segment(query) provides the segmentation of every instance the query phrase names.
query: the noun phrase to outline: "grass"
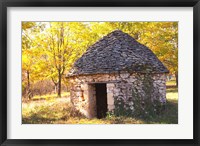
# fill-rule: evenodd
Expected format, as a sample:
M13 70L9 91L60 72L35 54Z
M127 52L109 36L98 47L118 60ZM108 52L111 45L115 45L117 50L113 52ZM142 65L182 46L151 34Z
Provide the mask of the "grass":
M170 88L167 89L167 95L166 93L167 101L166 108L163 114L155 117L154 118L142 119L127 117L123 117L107 116L106 118L102 119L88 119L83 116L77 111L74 110L70 103L69 93L64 93L62 94L62 98L55 98L58 96L54 95L50 95L40 96L42 97L37 96L33 98L34 100L27 101L22 103L22 123L25 124L177 124L178 122L178 92L177 88L173 87L174 88L170 87ZM171 86L171 82L170 85Z
M176 81L174 80L169 80L171 81L167 81L166 84L168 86L175 86L176 85Z
M48 95L43 95L41 96L37 95L32 98L32 100L47 100L45 99L49 100L47 99L52 99L57 97L57 94L46 94ZM71 94L69 92L64 92L60 95L63 96L61 97L68 96Z

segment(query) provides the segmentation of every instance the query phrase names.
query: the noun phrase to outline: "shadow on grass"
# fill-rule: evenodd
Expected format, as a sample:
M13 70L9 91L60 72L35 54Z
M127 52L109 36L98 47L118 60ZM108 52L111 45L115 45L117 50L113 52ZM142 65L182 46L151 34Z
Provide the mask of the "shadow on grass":
M145 124L178 124L178 104L176 100L168 100L166 104L165 110L159 115L154 116L143 119L141 117L140 121L141 119L144 123Z
M115 117L117 116L111 117L107 117L103 119L86 119L82 114L71 107L67 106L69 107L64 108L59 111L52 110L52 108L50 107L46 107L40 108L36 113L30 112L28 116L23 116L22 123L25 124L51 124L58 123L56 124L63 123L79 124L81 120L83 125L84 124L110 124L160 124L178 124L178 105L177 100L168 100L166 104L166 107L164 111L159 115L146 118L126 117Z
M28 115L23 115L22 122L22 124L51 124L55 123L60 120L66 121L72 118L76 117L83 118L83 116L80 112L76 110L72 107L68 105L62 106L57 105L53 105L51 106L41 106L36 109L36 111L32 112L34 111L29 112Z
M175 99L168 99L166 105L165 110L159 115L154 116L150 116L147 118L127 117L107 116L106 118L102 119L88 119L83 116L80 112L76 110L67 102L63 102L61 101L57 103L51 103L51 101L46 101L39 105L32 107L28 105L33 103L37 104L37 102L29 102L27 107L23 109L23 116L22 123L25 124L178 124L178 102L175 97ZM173 91L170 90L178 90L176 89L169 89L171 94Z
M46 117L47 118L44 117L39 113L36 114L35 112L34 114L30 114L32 115L28 117L23 117L22 122L22 124L48 124L52 123L58 119L54 118Z

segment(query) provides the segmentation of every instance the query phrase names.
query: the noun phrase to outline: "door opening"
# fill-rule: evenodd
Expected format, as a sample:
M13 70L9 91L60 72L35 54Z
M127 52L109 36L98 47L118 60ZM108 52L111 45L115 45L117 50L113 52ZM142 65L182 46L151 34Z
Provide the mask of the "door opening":
M107 109L107 92L106 83L97 83L96 85L95 83L96 96L96 100L97 114L97 118L100 118L98 119L106 117Z

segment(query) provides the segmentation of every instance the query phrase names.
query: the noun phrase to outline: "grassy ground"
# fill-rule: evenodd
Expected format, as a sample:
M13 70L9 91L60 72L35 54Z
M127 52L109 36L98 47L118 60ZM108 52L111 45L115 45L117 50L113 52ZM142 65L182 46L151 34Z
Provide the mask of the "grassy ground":
M169 80L171 81L167 81L166 84L168 86L175 86L176 83L175 80Z
M121 117L107 116L106 118L102 119L89 119L85 118L78 112L73 110L72 105L71 107L69 95L68 93L63 93L63 97L61 98L56 98L56 95L47 95L39 97L39 96L34 97L33 100L27 101L23 101L22 104L22 123L25 124L177 124L178 122L178 92L177 88L171 86L175 84L174 80L169 83L170 87L171 88L167 88L167 100L166 109L164 113L164 114L157 116L153 118L146 119L142 119L126 117Z

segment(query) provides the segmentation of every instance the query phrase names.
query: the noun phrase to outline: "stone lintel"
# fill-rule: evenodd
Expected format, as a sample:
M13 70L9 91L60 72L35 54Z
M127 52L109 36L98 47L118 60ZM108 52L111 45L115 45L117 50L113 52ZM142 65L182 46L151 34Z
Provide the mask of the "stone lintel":
M87 82L87 84L94 84L103 83L107 84L112 83L117 83L121 81L101 81L103 82L97 81L99 82Z

